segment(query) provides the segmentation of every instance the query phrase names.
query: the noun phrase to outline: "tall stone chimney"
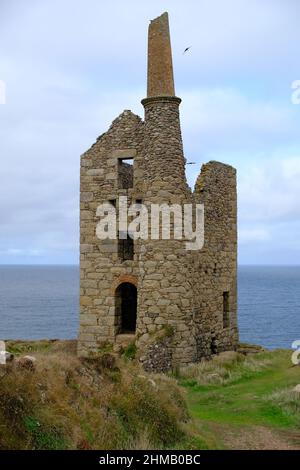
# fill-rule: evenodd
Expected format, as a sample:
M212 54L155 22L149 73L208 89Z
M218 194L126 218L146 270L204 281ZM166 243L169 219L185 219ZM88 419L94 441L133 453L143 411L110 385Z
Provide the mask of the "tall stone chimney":
M171 45L169 28L168 13L166 12L159 17L151 21L148 32L148 65L147 88L147 97L174 96L175 94L173 71Z
M187 189L182 141L180 125L179 106L181 99L175 96L175 91L173 73L171 45L169 27L168 13L166 12L157 18L151 21L148 31L148 60L147 83L147 98L143 99L142 103L145 109L145 183L149 188L148 197L157 196L157 190L168 191L173 194L184 194ZM170 201L160 199L161 203Z

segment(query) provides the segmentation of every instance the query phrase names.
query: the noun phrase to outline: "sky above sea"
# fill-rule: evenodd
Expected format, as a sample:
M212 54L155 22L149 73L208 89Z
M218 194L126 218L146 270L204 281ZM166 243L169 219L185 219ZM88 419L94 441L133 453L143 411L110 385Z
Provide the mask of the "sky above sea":
M42 0L0 0L0 79L6 82L6 105L0 105L0 263L19 264L77 263L79 240L79 175L80 155L91 146L99 135L107 130L112 120L127 108L143 117L143 108L139 101L146 96L147 28L150 20L167 10L169 15L173 53L176 94L182 98L181 119L186 161L197 163L187 166L188 181L192 188L203 163L213 159L236 166L238 173L239 242L239 261L243 264L300 264L300 106L292 103L292 83L299 78L300 4L299 0L193 0L184 2L177 0L142 2L135 0L102 2L98 0ZM190 46L190 50L183 55L184 49Z

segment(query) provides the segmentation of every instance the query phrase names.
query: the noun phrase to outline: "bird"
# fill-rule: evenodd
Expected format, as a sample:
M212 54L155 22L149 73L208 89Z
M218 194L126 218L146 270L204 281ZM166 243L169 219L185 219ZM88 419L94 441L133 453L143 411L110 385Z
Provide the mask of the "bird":
M188 162L185 164L190 165L196 164L196 162Z
M190 50L191 48L191 46L188 47L187 46L183 52L183 54L184 54Z

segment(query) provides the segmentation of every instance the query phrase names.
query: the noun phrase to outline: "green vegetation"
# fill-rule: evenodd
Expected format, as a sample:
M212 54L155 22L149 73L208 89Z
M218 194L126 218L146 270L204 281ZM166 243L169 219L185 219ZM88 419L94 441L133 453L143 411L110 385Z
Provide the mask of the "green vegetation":
M132 342L128 344L128 345L125 349L123 353L123 357L127 359L132 360L135 358L137 350L137 348L134 342Z
M285 350L277 350L270 352L263 352L246 356L230 352L221 354L210 361L205 361L188 367L180 372L179 383L186 389L188 406L198 428L206 438L209 448L223 448L227 446L231 447L232 442L226 443L226 435L232 434L232 440L237 446L242 434L253 432L259 427L263 438L264 431L268 436L273 432L277 443L281 440L283 444L295 446L300 444L300 394L292 390L300 381L300 372L299 367L293 367L290 357L291 353ZM268 444L262 443L262 448ZM211 439L213 434L216 439Z
M28 432L31 437L31 440L34 448L40 449L51 450L62 450L66 448L67 444L64 439L60 432L55 429L55 427L46 429L48 428L40 424L38 420L27 415L24 419L24 424L25 428Z
M109 353L113 351L113 345L111 343L107 342L103 342L98 348L98 353Z
M266 352L248 346L240 349L253 354L228 352L179 370L172 376L145 373L135 358L136 346L130 343L120 357L104 344L98 356L83 359L76 358L76 341L43 341L32 342L8 342L7 349L17 355L34 353L36 360L35 370L18 367L16 360L0 369L0 449L222 449L226 448L277 449L300 448L300 393L292 389L300 382L300 368L291 363L289 351L281 350Z
M163 330L162 335L162 336L167 337L172 337L174 334L174 327L170 325L166 325L161 329Z
M45 352L50 350L55 343L60 343L56 340L51 341L47 340L41 340L39 341L32 341L28 342L18 341L9 341L8 346L8 350L15 355L27 354L31 354L31 353L44 351Z

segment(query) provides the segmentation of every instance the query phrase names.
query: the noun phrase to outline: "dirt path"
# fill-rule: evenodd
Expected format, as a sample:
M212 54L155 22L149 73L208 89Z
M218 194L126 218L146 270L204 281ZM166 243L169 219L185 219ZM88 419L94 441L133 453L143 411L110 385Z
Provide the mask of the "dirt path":
M300 433L288 431L277 430L262 426L252 426L231 428L231 426L216 424L211 424L210 426L213 431L218 434L218 435L223 442L225 447L229 449L242 450L300 450Z

